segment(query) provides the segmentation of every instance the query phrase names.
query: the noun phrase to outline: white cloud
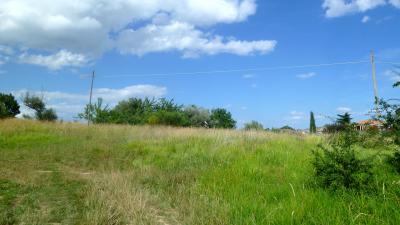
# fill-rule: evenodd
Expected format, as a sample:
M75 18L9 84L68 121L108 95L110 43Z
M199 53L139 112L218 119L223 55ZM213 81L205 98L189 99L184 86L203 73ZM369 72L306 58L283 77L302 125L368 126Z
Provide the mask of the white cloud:
M265 54L274 50L277 41L249 41L227 40L222 37L207 34L197 29L191 24L175 21L172 22L165 25L158 25L152 24L137 30L130 29L122 32L121 33L117 41L117 48L123 53L128 53L140 56L150 53L156 52L177 51L183 52L183 57L195 57L202 54L213 55L221 53L229 53L239 55L248 55L256 53Z
M29 91L29 93L39 96L42 96L45 101L50 107L54 108L61 117L65 119L71 119L83 110L89 99L88 95L56 91ZM106 104L113 105L117 104L119 101L130 98L134 97L138 97L143 98L143 97L158 98L165 96L167 93L167 89L166 87L150 85L134 85L118 89L102 88L94 89L93 94L93 99L102 98ZM28 90L19 90L13 92L13 95L20 99L21 99ZM23 113L30 113L28 109L23 108Z
M72 53L66 50L61 50L55 54L51 55L43 56L45 55L33 55L26 53L21 54L19 57L19 61L22 63L30 64L47 67L48 68L52 70L58 70L64 67L78 67L86 65L89 61L89 60L85 55Z
M349 112L351 112L351 108L347 107L340 106L342 107L338 107L336 110L342 113Z
M167 89L166 87L162 87L151 85L133 85L135 86L131 86L120 89L115 89L105 88L95 89L94 92L94 97L98 98L102 98L107 102L115 102L132 97L153 97L157 98L165 96L167 93Z
M326 11L325 16L329 18L339 17L342 16L353 13L360 12L364 12L386 4L386 0L324 0L323 5L323 7Z
M290 113L289 120L305 120L307 118L305 113L296 111L291 111Z
M364 16L361 21L362 23L366 23L370 21L371 18L368 16Z
M391 70L387 70L384 72L384 76L388 78L391 82L396 82L400 81L400 72L395 71Z
M300 74L296 76L297 78L304 79L308 79L313 77L317 75L317 74L313 72L309 72L311 73Z
M44 0L1 0L0 5L0 45L12 49L27 49L29 56L33 50L36 54L45 52L51 55L56 55L63 51L85 58L95 58L116 47L122 52L140 55L152 52L181 51L188 57L198 54L205 54L210 55L222 53L245 55L256 53L264 54L272 50L277 42L264 40L258 41L245 41L225 38L207 33L206 30L217 24L227 24L241 22L247 20L250 16L255 14L257 6L255 0L145 0L115 0L111 1L101 0L72 0L66 1ZM28 62L33 60L36 64L49 67L45 56L39 55ZM61 68L61 65L50 65L51 68ZM66 64L66 66L74 65L73 61ZM149 35L156 35L148 40ZM178 32L174 34L170 32Z
M242 77L242 78L247 79L251 79L255 77L255 75L253 74L244 74Z
M389 2L394 6L398 8L400 8L400 0L390 0Z
M240 109L244 111L245 111L249 108L246 106L242 106Z

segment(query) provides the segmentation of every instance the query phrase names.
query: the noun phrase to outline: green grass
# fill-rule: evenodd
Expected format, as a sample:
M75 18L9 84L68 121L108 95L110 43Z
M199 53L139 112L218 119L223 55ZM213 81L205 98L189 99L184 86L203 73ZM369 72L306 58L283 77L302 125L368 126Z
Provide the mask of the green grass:
M311 151L317 144L323 141L320 137L237 131L168 128L164 127L102 126L87 127L77 124L55 124L16 120L0 121L0 224L209 224L400 224L400 176L384 163L384 157L377 158L376 162L374 187L376 191L369 193L358 193L346 190L333 192L315 187L312 180ZM363 155L373 154L375 150L361 150Z

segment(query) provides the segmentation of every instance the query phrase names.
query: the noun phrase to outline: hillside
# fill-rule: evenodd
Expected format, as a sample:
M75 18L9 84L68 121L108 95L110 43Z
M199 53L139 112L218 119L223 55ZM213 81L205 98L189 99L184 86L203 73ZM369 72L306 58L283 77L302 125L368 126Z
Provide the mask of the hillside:
M261 132L169 128L165 127L105 126L88 127L80 124L41 123L20 120L0 120L0 224L397 224L400 219L399 177L383 164L377 171L376 185L381 191L376 194L358 194L350 192L332 192L314 187L312 180L311 151L323 139L319 137Z

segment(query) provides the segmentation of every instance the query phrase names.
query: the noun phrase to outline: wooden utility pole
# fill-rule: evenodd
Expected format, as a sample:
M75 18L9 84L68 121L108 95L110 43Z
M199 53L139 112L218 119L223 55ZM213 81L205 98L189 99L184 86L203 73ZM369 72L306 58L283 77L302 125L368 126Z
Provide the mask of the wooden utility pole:
M376 71L375 58L374 51L371 51L371 57L372 73L373 85L374 89L375 105L376 114L379 115L379 102L378 90L376 76Z
M91 119L92 105L92 98L93 88L95 73L95 71L93 71L92 76L91 82L90 95L89 100L88 115L88 125L89 127L92 117Z

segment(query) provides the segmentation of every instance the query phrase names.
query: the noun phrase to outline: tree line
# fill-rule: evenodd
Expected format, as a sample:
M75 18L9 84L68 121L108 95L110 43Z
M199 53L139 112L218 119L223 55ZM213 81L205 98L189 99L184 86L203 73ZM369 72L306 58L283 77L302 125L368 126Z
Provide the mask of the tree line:
M221 108L218 108L210 110L205 108L194 105L185 106L175 103L173 99L170 100L165 98L156 99L144 98L131 98L127 100L120 101L115 107L111 108L107 105L104 105L103 101L100 97L95 104L87 105L82 113L78 114L78 118L87 120L95 124L103 124L108 123L119 124L142 125L161 125L181 127L195 127L231 129L236 128L236 122L232 117L231 113L225 109Z

